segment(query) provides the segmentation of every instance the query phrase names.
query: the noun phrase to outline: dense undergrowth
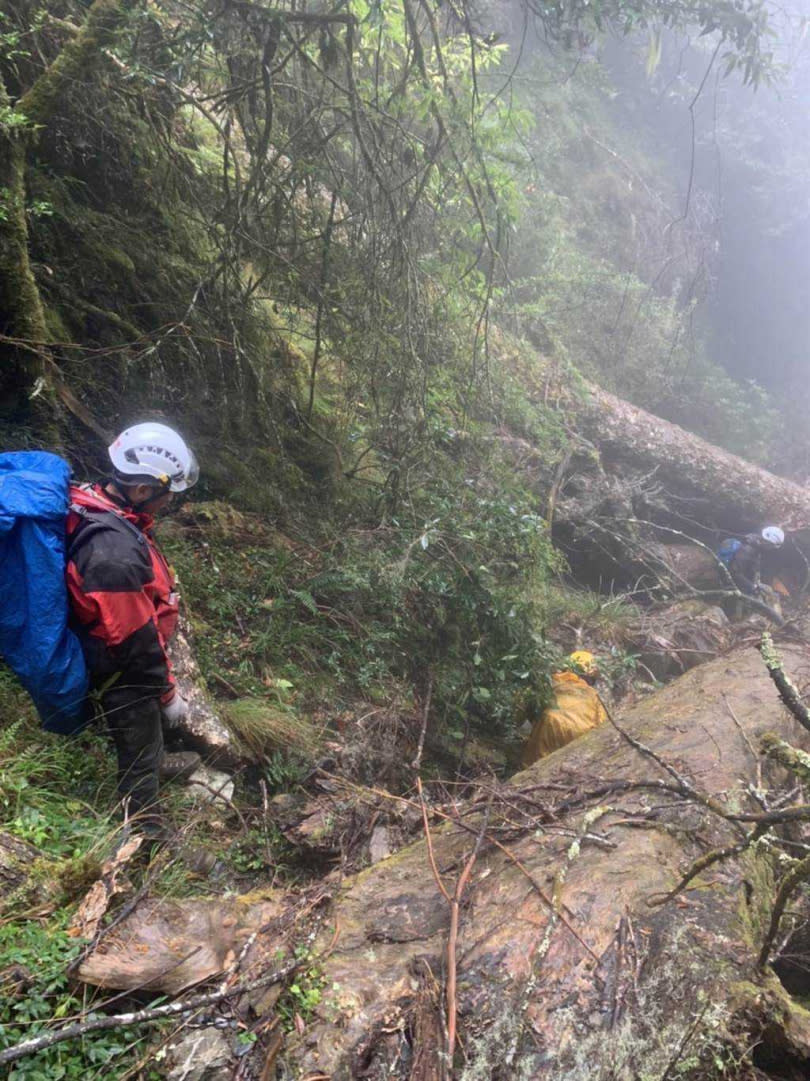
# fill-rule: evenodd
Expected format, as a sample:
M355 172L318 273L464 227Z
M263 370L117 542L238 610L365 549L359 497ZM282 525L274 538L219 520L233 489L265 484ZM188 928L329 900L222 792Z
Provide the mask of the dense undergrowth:
M4 721L0 734L0 828L33 846L35 861L27 866L23 883L4 895L0 945L0 1047L9 1046L43 1030L45 1022L54 1017L65 1019L87 1008L89 1002L68 975L66 968L82 947L67 931L78 900L98 875L102 859L108 854L115 829L110 813L115 789L108 749L92 734L79 741L59 739L40 732L30 704L6 671L0 674L0 705ZM40 1053L11 1068L12 1081L71 1081L104 1076L138 1053L143 1037L137 1033L112 1033L77 1044L71 1044Z
M78 983L69 968L86 944L72 929L79 903L123 838L116 806L114 752L100 725L70 739L42 732L27 697L5 669L0 673L0 831L32 846L21 858L19 883L4 892L0 925L0 1049L45 1032L48 1025L95 1011L138 1006L138 996L119 996ZM260 776L270 794L294 784L306 762L287 746L284 753L266 752L264 766L248 779L238 776L233 808L191 803L181 788L167 790L168 808L180 831L174 847L151 861L128 869L129 894L144 884L148 873L153 894L173 898L208 892L247 892L259 882L290 886L311 876L262 812L257 783ZM77 1081L114 1077L152 1081L164 1075L151 1061L163 1038L160 1025L96 1033L37 1053L9 1067L8 1081ZM179 842L192 854L199 845L216 858L214 873L206 880L175 854Z

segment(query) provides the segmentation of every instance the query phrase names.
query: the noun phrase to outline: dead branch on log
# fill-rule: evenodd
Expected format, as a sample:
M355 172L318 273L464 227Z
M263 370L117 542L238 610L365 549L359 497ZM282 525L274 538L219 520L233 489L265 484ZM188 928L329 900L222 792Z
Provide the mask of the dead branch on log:
M633 737L617 723L610 710L605 706L605 712L611 725L629 744L641 754L653 761L674 779L682 795L700 804L729 821L734 822L738 820L736 816L732 816L718 801L700 792L676 771L674 767L649 747Z
M457 881L450 904L451 922L447 948L447 985L446 998L447 1020L447 1056L448 1068L452 1073L452 1066L455 1049L457 1022L456 983L457 979L457 964L456 953L461 902L465 890L485 837L489 819L489 806L486 811L475 845Z
M771 733L764 733L760 741L763 752L766 756L792 772L803 782L810 783L810 756Z
M450 903L451 896L444 884L435 861L435 856L434 854L426 805L422 786L421 777L417 777L417 789L419 796L428 856L432 874L439 890L447 902Z
M446 951L446 985L445 992L446 1014L447 1052L448 1071L452 1072L452 1063L455 1050L457 1023L457 1002L456 998L457 964L456 955L461 903L468 882L487 832L490 806L486 808L481 826L477 833L475 845L457 880L452 895L446 887L436 864L421 777L417 777L417 790L419 794L425 835L431 871L438 888L450 908L450 927ZM426 706L430 705L428 692ZM425 708L425 721L428 716Z
M260 989L279 982L289 976L302 964L297 960L252 983L239 985L226 989L197 995L185 1000L164 1005L70 1024L45 1034L19 1043L0 1052L0 1065L12 1062L58 1043L94 1032L157 1022L199 1010L233 997Z
M779 692L780 698L793 715L806 730L810 731L810 712L802 701L799 691L786 674L781 660L775 649L771 635L767 632L763 632L760 649L761 655L771 677Z
M772 828L769 823L760 823L740 843L713 850L696 859L678 884L671 890L664 894L650 896L646 902L650 907L654 907L665 904L681 893L691 881L714 864L736 856L747 850L754 843Z
M677 773L674 768L649 747L632 737L617 724L610 713L606 710L610 722L616 729L634 748L654 761L676 779L678 791L689 799L704 806L739 829L742 823L769 825L785 824L791 822L810 820L810 804L800 804L792 807L760 813L731 812L716 800L702 794ZM647 787L648 785L638 783L636 787Z
M496 846L518 869L527 879L543 903L552 913L556 912L557 918L588 954L598 963L600 958L598 954L590 947L566 918L537 882L530 872L514 853L510 849L495 838L489 835L488 840Z
M711 548L699 540L682 531L647 520L629 516L615 521L646 526L676 536L709 553L720 571L721 580L730 588L699 590L671 567L664 565L668 574L678 581L694 599L707 600L733 599L742 603L766 616L779 627L784 627L785 619L763 601L739 590L735 584L728 568ZM662 562L655 554L649 551L641 541L634 538L630 541L642 554L658 563ZM624 540L621 536L614 533L599 523L589 520L589 524L593 525L616 540Z
M731 590L738 592L736 586L729 569L712 548L696 538L682 531L655 523L651 521L634 517L615 520L631 524L644 525L678 537L690 544L697 546L707 552L715 563L720 573L720 578Z
M685 1031L679 1044L660 1079L660 1081L668 1081L673 1075L673 1071L680 1061L689 1043L694 1037L698 1030L711 1004L710 996L702 1008Z
M758 966L761 970L766 966L774 940L778 931L782 916L788 901L798 886L810 878L810 855L802 860L784 876L779 885L776 896L768 930L766 934L758 960Z
M586 802L614 792L622 792L640 788L682 794L680 789L663 781L638 782L618 781L603 786L595 791L583 794L579 799L569 801L566 810ZM343 778L339 779L325 774L362 798L372 796L407 806L421 812L426 824L426 805L381 789L360 786ZM555 904L534 878L531 873L507 845L503 843L489 831L485 839L501 851L527 879L533 890L550 911L555 911ZM433 806L431 813L477 837L478 831L472 826L463 821L461 815L450 815ZM586 952L598 963L600 957L588 944L564 916L558 911L559 921L569 932ZM426 837L429 853L435 868L435 861L433 857L432 840ZM440 878L437 867L433 873L438 884ZM417 790L421 785L421 779L417 779ZM521 790L516 789L513 794L519 794Z

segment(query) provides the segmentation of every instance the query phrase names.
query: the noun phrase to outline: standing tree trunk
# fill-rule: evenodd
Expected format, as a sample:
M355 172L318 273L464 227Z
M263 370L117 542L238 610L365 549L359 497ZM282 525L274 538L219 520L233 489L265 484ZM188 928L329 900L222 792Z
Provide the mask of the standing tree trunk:
M45 342L47 334L44 313L40 296L29 261L26 209L25 170L28 147L32 137L32 128L26 115L11 105L4 83L0 77L0 333L13 338L40 344ZM6 355L0 379L0 386L4 391L19 388L22 381L29 386L43 371L42 361L36 352L24 345L12 345L2 350Z
M0 378L1 396L28 391L39 377L49 379L54 363L47 347L48 334L41 296L30 264L25 175L28 153L41 129L46 128L62 99L76 83L85 79L96 69L106 45L110 43L129 10L134 7L137 0L93 0L85 21L74 37L24 94L15 103L10 100L6 86L0 77L0 333L14 340L1 350L5 357Z

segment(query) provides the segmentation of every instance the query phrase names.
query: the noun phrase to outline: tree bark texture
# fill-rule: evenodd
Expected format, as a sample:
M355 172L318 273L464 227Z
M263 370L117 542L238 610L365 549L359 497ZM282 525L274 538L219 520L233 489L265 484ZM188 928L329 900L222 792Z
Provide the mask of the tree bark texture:
M41 343L46 337L45 317L39 293L29 261L26 211L25 166L31 128L13 126L0 120L0 332L9 336ZM21 374L33 381L43 368L35 353L22 348L5 350L8 360L3 365L2 384L12 385ZM0 112L10 111L11 104L3 82L0 77Z
M1 913L13 895L28 883L30 879L32 864L42 855L35 847L5 832L0 832L0 895L3 899L0 904Z
M700 437L628 403L606 391L591 385L584 400L567 399L565 409L578 433L594 444L606 462L634 464L644 469L656 469L659 479L697 497L710 496L712 517L738 523L737 528L752 528L767 522L779 523L786 531L803 533L805 542L810 540L810 490L769 472L709 443Z
M210 762L225 767L237 767L244 764L244 757L236 750L232 735L219 716L205 687L190 641L190 630L187 619L182 617L176 633L169 645L169 653L178 689L189 704L188 716L176 725L177 733L181 738L184 746L197 751Z
M664 1079L684 1075L685 1063L764 1039L770 1052L810 1069L810 1014L794 1004L771 971L759 974L756 963L775 893L772 850L760 843L745 848L750 823L731 823L713 809L716 801L739 812L762 812L748 789L761 777L782 782L781 769L760 759L757 739L768 730L796 744L807 738L782 704L755 649L747 648L694 670L630 710L617 724L673 766L683 785L609 723L535 764L494 797L484 788L478 808L463 809L454 823L431 817L433 861L450 892L469 862L489 802L488 828L462 899L455 947L459 1038L452 1075L458 1079ZM312 951L324 950L325 994L306 1030L287 1051L294 1076L424 1079L452 1076L444 1054L448 1004L445 996L451 907L438 890L427 843L421 840L348 881L334 901L333 917ZM706 852L738 846L746 851L709 865L673 898L659 903ZM803 650L784 648L785 665L795 671L806 661Z
M37 355L36 347L43 349L48 337L43 304L29 260L25 173L29 149L35 143L38 131L48 125L59 105L77 82L85 80L98 65L104 47L112 41L126 14L137 0L94 0L80 29L19 100L11 103L4 83L0 78L0 189L2 193L0 221L0 331L7 336L36 344L34 349L22 346L6 350L10 363L3 365L2 385L10 390L23 378L30 382L39 376L48 375L47 354Z

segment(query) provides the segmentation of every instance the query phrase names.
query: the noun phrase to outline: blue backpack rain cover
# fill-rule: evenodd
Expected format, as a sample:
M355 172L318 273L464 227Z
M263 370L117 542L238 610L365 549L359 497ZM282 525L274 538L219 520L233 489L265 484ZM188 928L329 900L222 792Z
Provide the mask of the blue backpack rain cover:
M717 556L726 567L729 567L732 559L742 546L742 541L735 538L728 538L723 541L717 550Z
M65 577L66 550L65 525L69 504L70 466L58 456L45 452L17 452L0 454L0 648L0 656L12 668L34 701L45 729L67 735L84 727L88 677L80 643L68 626L68 598Z

